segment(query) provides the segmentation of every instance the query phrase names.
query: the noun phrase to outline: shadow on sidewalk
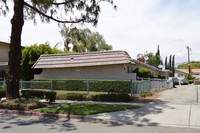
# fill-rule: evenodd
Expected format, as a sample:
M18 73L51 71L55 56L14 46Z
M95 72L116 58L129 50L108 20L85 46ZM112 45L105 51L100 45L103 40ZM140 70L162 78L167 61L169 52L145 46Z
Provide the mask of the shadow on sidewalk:
M36 118L35 117L31 119L30 117L24 117L15 115L1 114L0 115L0 123L3 123L7 125L8 126L1 127L0 131L1 130L6 129L11 129L15 126L21 126L22 128L28 126L34 125L36 126L38 125L47 127L48 129L55 130L55 132L60 131L70 131L77 130L77 127L68 120L65 119L49 118L42 117Z
M163 113L163 110L167 108L168 109L176 109L166 104L169 102L165 102L157 99L152 102L149 103L145 106L138 109L137 109L122 111L107 113L100 114L94 115L86 116L84 121L91 122L99 122L111 124L110 126L118 126L126 124L131 125L135 125L140 127L143 126L157 126L160 124L155 122L154 122L146 116L148 116L154 114L154 115L157 114Z

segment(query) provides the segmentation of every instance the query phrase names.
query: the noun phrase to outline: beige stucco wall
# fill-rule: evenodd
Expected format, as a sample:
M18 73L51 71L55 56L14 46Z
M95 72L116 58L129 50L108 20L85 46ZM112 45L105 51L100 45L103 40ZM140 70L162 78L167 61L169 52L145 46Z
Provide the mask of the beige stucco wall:
M9 49L9 45L1 45L0 43L0 62L8 62L8 55Z
M136 74L134 73L127 73L127 71L125 65L110 65L108 66L100 66L88 67L70 68L61 68L47 69L43 69L43 72L39 75L35 75L35 79L40 78L59 79L101 79L120 80L136 80Z

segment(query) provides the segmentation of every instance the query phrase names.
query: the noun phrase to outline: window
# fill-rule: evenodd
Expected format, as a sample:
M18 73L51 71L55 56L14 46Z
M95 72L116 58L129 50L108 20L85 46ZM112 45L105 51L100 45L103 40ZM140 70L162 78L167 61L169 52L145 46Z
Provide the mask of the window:
M133 69L132 66L127 66L127 73L133 73Z

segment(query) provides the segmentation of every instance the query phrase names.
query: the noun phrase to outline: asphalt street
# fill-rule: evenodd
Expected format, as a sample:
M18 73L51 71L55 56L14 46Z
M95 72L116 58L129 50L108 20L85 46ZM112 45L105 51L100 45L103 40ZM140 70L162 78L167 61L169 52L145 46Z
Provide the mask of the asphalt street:
M58 119L47 118L27 117L14 115L10 115L0 114L0 133L59 133L67 133L65 132L74 133L112 133L110 132L117 133L199 133L200 131L197 129L184 128L172 127L149 126L145 126L139 125L141 126L118 124L120 125L112 124L106 124L90 122L86 122L79 120L72 120L68 121L63 119L58 120Z
M0 133L29 133L44 132L53 133L58 132L87 133L108 133L112 132L119 133L125 132L126 133L132 132L137 133L200 133L200 105L197 101L197 95L196 86L192 85L187 86L177 86L177 88L168 90L161 93L159 97L155 101L145 105L139 109L106 113L88 116L86 118L84 121L79 119L72 119L69 121L65 119L42 118L34 117L28 117L8 114L4 114L0 113ZM108 124L102 124L103 121ZM110 121L115 123L107 123ZM102 120L101 123L97 120Z

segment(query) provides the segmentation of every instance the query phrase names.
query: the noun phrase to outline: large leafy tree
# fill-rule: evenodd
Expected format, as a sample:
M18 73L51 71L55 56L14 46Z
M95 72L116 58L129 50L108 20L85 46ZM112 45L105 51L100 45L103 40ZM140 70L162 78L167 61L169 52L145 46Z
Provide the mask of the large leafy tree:
M159 66L163 64L163 63L160 53L159 46L158 44L157 53L156 51L155 55L151 52L146 51L144 54L138 54L137 56L137 60L142 61L140 62L144 62L157 68L159 68Z
M64 41L65 50L69 51L70 49L70 46L68 45L72 44L72 49L71 49L73 52L77 52L94 51L111 50L112 48L112 46L107 44L102 35L97 32L93 32L89 29L87 28L83 29L79 29L75 27L71 28L63 28L61 31L61 33L62 37L63 35Z
M10 0L13 2L14 6L14 12L13 17L11 20L11 26L12 24L11 32L11 36L9 56L8 69L8 73L6 81L7 89L6 98L11 99L19 98L19 76L20 72L21 50L21 37L22 29L24 24L24 20L28 20L28 19L32 20L36 23L36 14L40 17L42 22L49 22L52 20L58 22L59 24L74 23L72 24L79 23L91 23L95 26L98 22L98 18L100 11L100 3L103 2L107 2L112 4L113 6L113 1L111 0L26 0L28 1L22 0ZM1 0L0 3L0 10L1 14L5 15L9 10L9 5L7 4L7 0Z
M29 46L25 47L22 52L21 70L21 77L22 79L28 81L26 80L30 80L34 78L34 74L39 73L40 73L40 70L30 68L33 66L33 65L42 54L53 54L64 53L64 51L62 51L56 48L51 48L49 43L45 43L43 44L36 44Z
M156 56L151 52L146 52L145 56L148 57L147 60L148 58L147 63L147 64L157 67L158 67L157 62Z

